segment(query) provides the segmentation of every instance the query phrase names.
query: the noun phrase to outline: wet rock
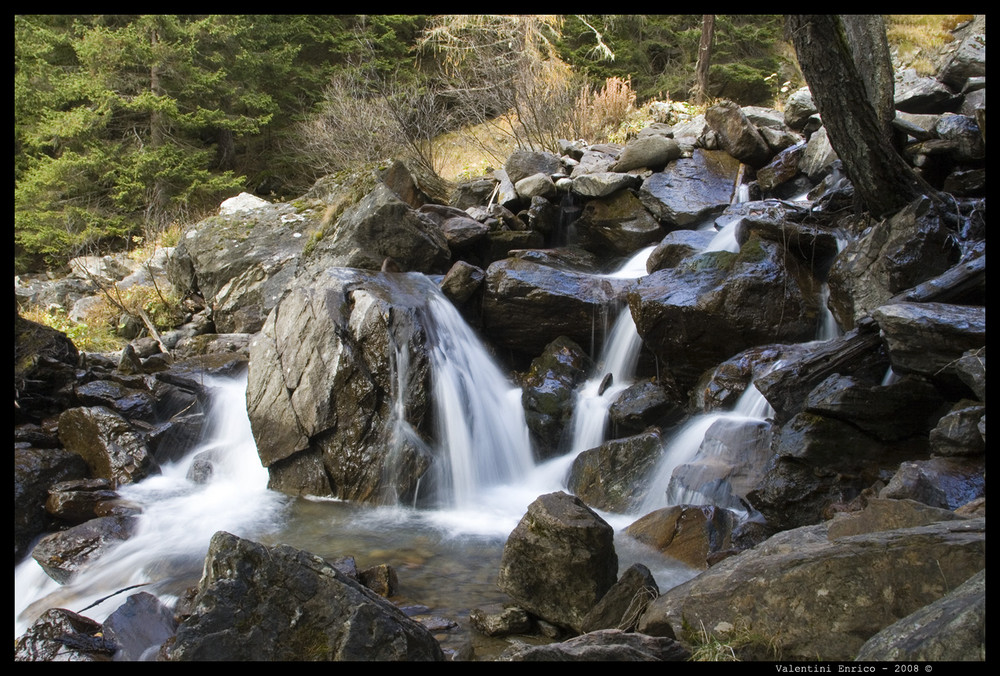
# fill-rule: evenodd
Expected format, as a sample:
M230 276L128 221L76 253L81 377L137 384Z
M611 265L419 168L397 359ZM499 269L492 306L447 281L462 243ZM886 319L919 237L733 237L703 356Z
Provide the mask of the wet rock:
M443 654L436 640L423 626L407 617L398 608L312 554L284 545L268 547L220 531L212 539L192 612L179 626L174 643L167 650L171 661L234 660L318 660L335 661L358 660L443 660Z
M930 433L930 449L933 454L941 456L960 456L978 455L986 452L985 435L980 432L980 423L985 420L985 405L969 400L963 400L956 403L947 414L941 417L934 429Z
M432 462L425 449L412 443L396 444L392 441L392 393L396 391L392 363L395 358L408 360L405 407L407 424L419 434L429 426L430 388L426 330L416 312L427 301L429 280L422 276L390 275L338 268L333 268L289 290L252 344L248 380L248 412L262 462L269 471L271 488L293 494L310 493L371 502L413 499L418 481Z
M79 359L77 348L65 334L38 323L23 318L15 313L14 355L15 423L38 421L75 403L71 387L76 379L76 370Z
M74 479L83 479L89 475L89 469L85 461L78 455L60 448L40 448L15 444L14 453L14 547L15 565L29 554L31 543L39 536L56 528L54 520L45 508L49 490L53 484Z
M574 460L567 479L567 486L572 493L596 508L611 512L626 513L636 506L646 492L646 479L659 457L664 443L659 431L648 432L623 439L612 439L595 448L581 452Z
M830 296L829 305L839 325L847 329L852 328L858 320L889 300L892 296L944 272L958 261L959 249L951 230L927 199L919 199L893 216L878 223L863 237L847 245L834 262L829 274Z
M628 632L634 629L649 602L659 595L659 589L652 574L645 565L637 563L629 567L587 615L583 622L582 629L585 634L602 629L617 629Z
M769 525L777 529L785 529L817 523L830 516L829 511L834 505L849 502L878 480L886 480L898 467L900 462L917 458L927 458L927 436L918 436L895 442L883 442L858 430L854 425L828 417L800 412L782 427L774 449L775 455L764 477L747 495L749 502L765 516Z
M592 318L606 312L608 305L627 284L621 281L552 267L525 259L510 258L493 263L487 268L482 320L486 330L496 344L532 356L540 354L548 343L560 336L566 336L581 345L591 346L594 338L591 329Z
M592 367L590 358L582 348L569 338L558 337L546 346L542 354L535 358L522 381L522 402L528 427L537 440L537 445L543 458L549 457L560 449L560 442L573 416L576 390L586 379Z
M68 610L55 608L48 610L30 627L26 633L15 640L14 661L51 662L110 662L117 646L102 636L102 624Z
M32 556L49 576L61 584L68 582L73 575L99 559L108 549L131 537L135 524L135 518L130 516L109 516L92 519L71 528L48 535L41 539L32 552Z
M884 489L879 492L880 497L899 499L911 499L929 505L945 509L955 509L985 495L985 457L937 457L924 460L916 460L903 462Z
M359 571L358 576L358 581L366 587L383 597L387 598L396 595L399 585L395 569L388 565L384 564L380 564Z
M755 168L763 167L771 158L772 154L766 142L738 105L730 101L724 101L708 108L705 114L706 123L719 135L721 147L730 155Z
M680 396L677 392L669 391L658 383L651 381L643 381L631 385L621 392L608 411L608 417L616 436L636 434L654 425L668 427L682 418L684 414L684 407Z
M675 267L684 259L701 252L709 245L717 233L713 231L681 229L670 232L658 243L647 259L647 272L652 273L663 269Z
M524 609L514 606L507 606L498 604L471 610L469 618L471 625L478 631L487 636L494 637L528 633L532 628L533 624L530 616Z
M116 485L129 484L144 478L158 469L144 441L122 416L103 406L71 408L63 412L59 419L59 437L65 448L83 457L95 477L108 479Z
M177 625L171 609L164 605L154 596L146 592L129 595L125 603L109 615L103 623L104 636L117 646L113 661L153 661L161 647L166 641L174 636Z
M629 305L640 336L682 389L690 388L707 369L751 346L779 342L798 342L813 339L819 318L814 278L793 257L785 256L779 245L754 237L741 247L740 253L707 252L686 260L676 268L660 270L639 280L628 294Z
M983 306L963 306L940 303L898 303L879 307L872 313L884 336L894 372L918 374L944 385L956 385L959 381L955 366L964 353L985 346L986 312Z
M480 289L486 273L483 269L463 261L456 261L445 275L441 283L441 288L445 295L458 306L463 305Z
M778 432L772 423L739 415L722 415L710 425L705 432L695 458L674 468L667 490L669 497L668 504L679 503L709 504L736 510L745 510L745 497L765 476L773 456L772 443Z
M689 581L668 590L650 604L637 629L642 633L664 624L679 628L682 622L705 628L714 636L720 636L720 627L735 627L742 621L774 643L769 650L755 659L774 659L776 652L784 659L814 659L817 654L833 660L853 660L866 640L885 627L936 600L983 568L985 561L985 521L980 518L850 536L831 541L826 538L823 524L779 533L757 547L724 560Z
M944 400L936 388L923 378L915 377L902 377L887 385L873 385L853 377L833 375L810 392L804 404L804 411L847 421L864 431L884 441L892 441L927 433L941 414Z
M64 521L75 523L81 523L98 515L98 506L102 503L119 498L109 479L82 479L60 482L52 485L49 491L49 496L45 504L45 508L48 513Z
M626 533L637 540L690 567L701 570L708 568L708 559L711 554L729 549L731 545L731 535L735 520L732 512L712 506L675 505L655 511L641 518L626 528Z
M527 512L507 540L501 560L498 584L520 607L547 621L579 631L584 618L617 580L618 557L614 550L613 529L578 498L561 492L542 495L529 506Z
M732 200L739 162L725 152L696 149L691 158L681 158L671 163L661 172L654 173L644 181L639 193L639 198L649 211L667 228L693 227L707 218L722 211Z
M627 256L648 245L655 244L663 238L664 230L634 194L630 190L619 191L608 197L591 199L585 205L580 216L575 222L580 246L596 254L606 257Z

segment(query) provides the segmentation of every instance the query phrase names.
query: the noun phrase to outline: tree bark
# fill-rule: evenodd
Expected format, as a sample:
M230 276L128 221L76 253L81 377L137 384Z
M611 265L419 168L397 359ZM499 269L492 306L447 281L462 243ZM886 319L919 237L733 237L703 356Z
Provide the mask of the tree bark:
M865 83L866 72L861 72L852 55L852 49L841 17L834 15L789 15L787 23L799 62L831 143L864 206L874 216L881 217L898 210L920 195L927 194L937 199L936 192L916 175L894 148L890 139L883 131L884 127Z
M707 98L708 78L711 59L711 48L714 35L714 29L715 15L703 15L703 19L701 36L696 67L696 83L692 93L694 103L701 105Z

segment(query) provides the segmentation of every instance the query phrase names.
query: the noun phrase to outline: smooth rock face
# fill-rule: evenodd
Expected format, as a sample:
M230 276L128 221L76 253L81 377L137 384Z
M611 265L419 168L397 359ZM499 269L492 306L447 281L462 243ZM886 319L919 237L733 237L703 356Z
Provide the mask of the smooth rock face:
M529 506L528 511L508 538L501 560L498 584L519 606L548 622L580 631L585 617L617 580L618 560L613 541L613 529L578 498L561 492L542 495Z
M351 579L315 555L284 545L269 547L220 532L213 536L192 613L179 626L175 641L168 651L172 661L263 660L326 661L443 660L443 654L436 640L424 627L404 615L398 608Z

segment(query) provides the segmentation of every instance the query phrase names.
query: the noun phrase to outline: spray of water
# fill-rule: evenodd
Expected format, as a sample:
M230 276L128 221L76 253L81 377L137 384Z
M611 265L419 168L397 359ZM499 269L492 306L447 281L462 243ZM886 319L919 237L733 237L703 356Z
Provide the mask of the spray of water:
M246 377L230 380L213 380L207 383L214 396L209 418L213 423L204 443L179 462L162 467L161 473L134 485L120 488L121 497L142 507L134 535L107 553L63 587L52 582L32 558L24 561L15 570L15 636L20 635L40 613L53 606L80 611L108 595L112 598L87 610L86 615L100 622L125 600L117 591L138 586L165 599L180 593L185 587L198 581L210 538L219 529L242 535L260 534L276 527L284 499L278 494L267 490L268 474L260 462L245 409ZM198 457L211 459L213 469L211 480L199 484L188 478L188 471Z

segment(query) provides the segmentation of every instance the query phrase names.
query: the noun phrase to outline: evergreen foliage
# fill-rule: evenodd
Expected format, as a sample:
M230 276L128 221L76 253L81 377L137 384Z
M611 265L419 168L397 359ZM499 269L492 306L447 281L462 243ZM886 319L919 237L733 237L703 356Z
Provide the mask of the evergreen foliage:
M315 120L367 129L356 148L370 154L389 141L384 124L402 129L401 141L428 159L433 136L468 121L454 95L456 82L481 88L485 107L505 105L501 83L477 81L475 71L444 81L444 51L426 50L435 29L447 24L438 17L414 15L15 15L15 269L19 271L60 264L86 250L120 248L138 234L149 240L170 223L191 221L240 190L286 198L299 193L330 167L329 157L303 158L304 134ZM518 99L519 128L544 132L544 142L556 131L541 127L553 96L563 96L571 104L581 90L575 74L584 75L594 93L612 81L630 82L640 104L652 98L684 99L693 81L701 15L571 16L465 19L469 29L478 29L498 63L517 38L491 40L519 22L537 27L539 54L486 74L514 77L529 97ZM773 46L780 38L780 17L719 16L709 95L726 95L745 103L760 103L767 92L763 80L781 65ZM331 110L331 100L348 92L352 104ZM504 114L506 110L482 110L486 117Z

